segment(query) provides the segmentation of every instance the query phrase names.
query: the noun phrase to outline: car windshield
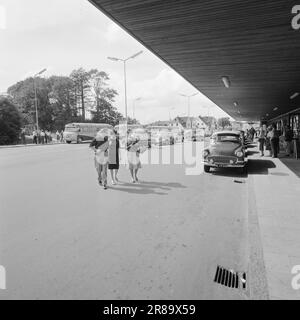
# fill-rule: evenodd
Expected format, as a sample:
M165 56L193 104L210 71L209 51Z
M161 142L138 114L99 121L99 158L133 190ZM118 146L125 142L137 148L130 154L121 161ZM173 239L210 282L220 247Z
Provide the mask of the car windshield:
M222 135L215 135L213 138L214 141L217 142L231 142L240 143L240 137L237 135L224 134Z
M66 127L65 130L67 132L75 132L79 131L79 128L77 127Z

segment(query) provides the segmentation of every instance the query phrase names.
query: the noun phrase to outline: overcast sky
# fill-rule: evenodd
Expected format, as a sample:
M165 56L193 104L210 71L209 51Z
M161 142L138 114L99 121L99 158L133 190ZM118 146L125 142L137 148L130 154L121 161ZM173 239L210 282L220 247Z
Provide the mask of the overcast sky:
M128 61L127 68L128 98L128 116L132 115L133 100L138 97L143 98L136 102L136 118L144 123L156 120L168 120L170 112L172 118L178 115L183 116L187 115L187 100L178 93L191 94L197 92L191 85L133 38L120 28L86 0L0 0L0 92L6 92L8 87L18 81L30 76L46 67L48 71L43 75L47 77L53 75L69 75L73 69L81 67L86 69L95 68L107 72L110 77L110 85L120 93L115 102L115 106L124 114L124 85L122 64L108 60L107 56L125 58L143 49L144 53L133 60ZM213 115L217 117L227 116L224 112L203 95L201 93L191 99L191 115Z

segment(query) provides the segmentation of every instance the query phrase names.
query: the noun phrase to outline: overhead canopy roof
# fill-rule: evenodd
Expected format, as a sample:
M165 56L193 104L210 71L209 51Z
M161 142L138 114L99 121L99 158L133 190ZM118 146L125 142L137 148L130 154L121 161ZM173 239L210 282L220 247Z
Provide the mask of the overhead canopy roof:
M300 30L296 31L292 28L291 23L293 16L291 11L296 1L287 0L130 0L89 0L98 8L120 25L144 45L168 64L199 90L229 114L236 119L251 120L269 119L299 107L300 95L291 101L290 96L300 91ZM222 76L227 76L230 80L231 85L228 90L221 81Z

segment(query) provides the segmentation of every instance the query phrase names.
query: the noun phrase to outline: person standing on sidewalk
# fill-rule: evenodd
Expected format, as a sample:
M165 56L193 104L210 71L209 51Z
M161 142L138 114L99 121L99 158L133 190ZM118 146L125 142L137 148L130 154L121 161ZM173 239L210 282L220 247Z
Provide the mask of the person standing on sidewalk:
M47 144L49 140L48 132L46 129L44 133L45 133L45 143Z
M292 153L292 146L293 136L293 132L290 127L289 124L286 128L284 136L286 144L286 156L290 156Z
M60 141L60 134L58 130L56 132L56 138L58 144Z
M33 143L38 144L38 141L37 132L35 129L33 132Z
M261 153L261 156L264 156L264 149L266 141L266 133L263 127L261 127L259 134L258 140L259 142L259 149Z
M42 130L40 135L41 137L41 143L44 144L45 142L45 134L44 130Z
M62 130L60 134L60 142L63 143L64 142L64 138L63 137L64 131Z
M24 127L21 131L21 143L25 145L26 143L26 134L25 129Z
M278 157L279 149L279 135L277 130L276 129L275 125L273 125L271 130L270 139L271 144L272 156L273 158L277 158Z
M38 128L37 133L37 139L39 145L41 142L41 132Z

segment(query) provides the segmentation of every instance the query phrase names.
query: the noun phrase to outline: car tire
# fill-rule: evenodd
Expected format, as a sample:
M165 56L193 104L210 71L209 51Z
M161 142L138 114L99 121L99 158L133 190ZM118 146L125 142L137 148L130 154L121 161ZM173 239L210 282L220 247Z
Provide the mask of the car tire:
M210 166L204 165L204 172L209 173L210 171Z
M66 141L67 144L71 144L71 141Z
M77 140L77 144L83 143L82 142L82 138L79 138L78 136Z

